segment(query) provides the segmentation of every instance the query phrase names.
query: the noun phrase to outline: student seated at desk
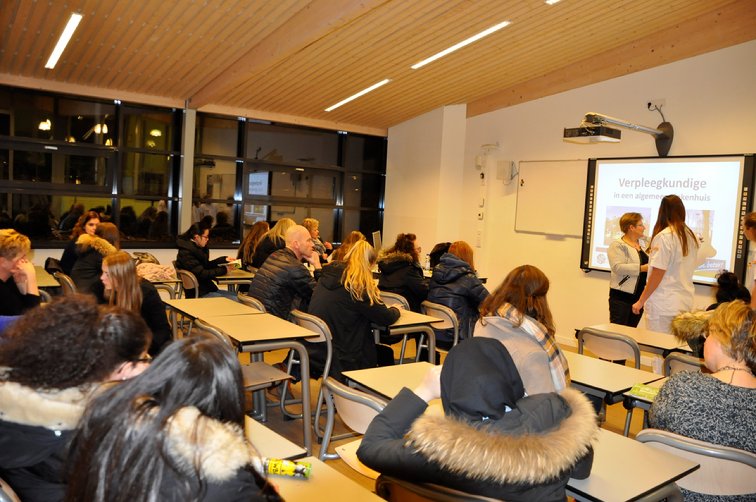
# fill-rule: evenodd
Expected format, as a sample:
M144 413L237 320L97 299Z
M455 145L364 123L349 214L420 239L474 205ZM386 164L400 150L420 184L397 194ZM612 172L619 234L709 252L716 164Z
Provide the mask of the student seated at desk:
M109 222L104 222L97 225L94 236L87 233L80 235L76 242L77 257L71 269L71 277L79 293L93 293L93 288L98 284L101 273L103 258L120 250L120 233L117 226Z
M412 311L419 312L421 303L427 299L429 284L428 279L424 278L423 271L419 261L419 254L422 249L417 242L415 234L407 233L402 233L397 236L395 244L378 257L378 267L381 273L378 286L380 290L398 294L404 297L409 303Z
M31 248L30 238L11 229L2 229L0 235L0 316L13 316L18 315L40 304L40 299L35 270L33 264L26 258Z
M472 338L463 341L450 350L443 366L430 369L423 382L414 392L404 388L370 424L357 452L359 459L367 466L382 473L417 483L434 483L469 493L510 501L565 501L565 486L570 477L584 479L590 475L593 458L591 442L598 430L591 404L579 391L569 388L559 393L548 393L526 396L518 371L505 347L494 339ZM425 413L428 401L441 397L444 415Z
M90 210L81 215L79 219L73 228L69 241L65 248L60 260L60 266L65 274L71 276L71 270L77 258L76 243L79 237L85 233L91 236L95 236L95 231L97 227L101 222L99 213L95 211Z
M150 500L243 501L281 500L262 474L260 458L244 436L244 402L241 369L235 353L218 340L207 335L199 334L171 343L140 377L105 390L88 405L78 432L72 441L67 499L73 501Z
M176 262L176 267L193 273L197 279L199 286L198 297L224 297L237 301L236 294L218 288L212 280L229 272L229 266L228 262L234 259L224 256L210 260L207 245L209 238L210 227L195 223L190 226L188 230L177 239L178 252ZM187 296L191 297L194 293L192 289Z

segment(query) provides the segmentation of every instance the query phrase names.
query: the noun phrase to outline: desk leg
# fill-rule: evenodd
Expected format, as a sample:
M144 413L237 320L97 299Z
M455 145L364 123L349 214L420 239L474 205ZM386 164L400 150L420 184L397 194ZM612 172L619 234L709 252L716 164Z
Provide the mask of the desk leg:
M389 327L389 334L392 335L407 335L406 334L422 332L428 337L428 360L430 363L435 365L435 355L436 351L435 344L435 333L431 327L427 325L418 325L414 326L411 326L396 328Z

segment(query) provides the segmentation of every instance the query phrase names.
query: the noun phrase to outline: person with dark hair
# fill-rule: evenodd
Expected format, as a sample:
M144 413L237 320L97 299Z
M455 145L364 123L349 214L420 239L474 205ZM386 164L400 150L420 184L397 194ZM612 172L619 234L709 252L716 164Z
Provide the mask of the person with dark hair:
M237 295L225 290L219 290L213 279L227 273L229 269L229 262L234 260L226 256L222 256L213 260L209 260L209 252L207 245L209 238L209 226L195 223L190 226L188 230L177 239L178 252L176 262L176 267L193 273L197 279L199 286L198 297L224 297L235 300ZM196 293L192 290L187 290L187 297L192 297Z
M237 252L237 259L241 260L243 269L248 270L252 267L252 262L256 246L260 241L265 233L267 233L270 228L268 221L257 221L250 229L245 236Z
M378 286L380 290L395 293L404 297L409 303L412 311L419 312L421 303L427 298L429 286L428 280L424 278L422 268L419 262L419 254L422 249L417 243L415 234L409 233L402 233L397 236L395 244L379 256L378 263L380 274Z
M86 294L58 297L48 304L30 311L13 324L0 348L0 367L4 368L0 376L0 475L25 502L62 500L65 492L64 467L70 438L93 392L103 381L128 379L143 371L147 364L144 360L151 338L149 330L139 315L114 307L98 307L94 298Z
M166 240L169 235L169 217L167 211L158 211L148 230L147 238L151 240Z
M450 245L448 252L441 256L439 262L433 269L428 296L428 301L440 304L451 308L455 313L459 323L459 340L471 337L479 316L479 306L489 295L488 291L476 275L474 267L473 251L470 245L464 241L457 241ZM453 329L435 329L437 347L447 350L453 345Z
M570 477L581 479L589 477L593 461L592 441L598 431L595 415L586 396L569 387L558 393L526 394L521 378L506 348L497 341L484 338L470 338L451 349L443 365L431 368L420 386L413 391L403 388L399 393L370 424L357 451L358 458L366 465L384 474L418 483L433 483L472 494L510 501L564 501L566 486ZM429 401L441 397L444 414L424 413Z
M642 215L636 212L631 212L621 215L619 225L623 235L610 244L607 253L611 272L610 281L609 304L610 323L636 327L642 316L642 310L637 314L633 313L632 306L640 297L641 293L645 287L648 268L648 256L642 247L640 239L644 238L645 228Z
M1 229L0 234L0 316L16 316L40 304L40 298L34 266L28 259L27 255L31 249L31 243L28 237L11 229Z
M531 265L522 265L512 270L497 289L483 301L480 307L481 320L476 324L474 336L493 338L500 341L511 355L523 380L528 395L545 392L559 392L570 384L568 361L555 341L555 327L546 296L549 289L549 280L541 270Z
M716 302L707 307L707 311L715 310L720 304L737 300L743 300L746 304L751 304L751 294L747 288L741 283L736 274L728 271L724 271L717 275Z
M637 302L632 305L633 314L638 315L645 305L645 314L648 330L666 333L670 332L672 319L678 314L692 309L694 292L693 275L695 270L704 260L711 248L702 246L702 242L685 223L686 215L684 204L678 195L668 195L662 198L649 249L649 264L647 283Z
M157 214L157 208L154 206L148 206L140 215L137 220L136 228L135 237L146 238L148 234L149 230L151 226L154 221Z
M221 211L216 214L216 223L212 228L210 234L211 241L234 241L237 237L236 231L234 227L229 221L229 213Z
M71 277L80 293L93 293L93 289L98 282L101 272L103 258L118 251L120 247L120 235L119 230L113 223L105 222L96 226L95 235L81 234L77 240L77 258L71 270Z
M66 232L71 230L76 224L84 212L84 205L80 203L74 203L64 217L62 217L59 226L59 230Z
M440 261L442 255L448 252L452 242L441 242L434 246L429 254L429 260L430 268L433 269L437 266Z
M234 501L281 500L274 487L263 477L261 460L244 436L244 402L241 369L235 353L214 337L199 333L169 345L138 378L106 389L89 404L71 444L67 501L101 502L143 500L167 500Z
M343 261L345 257L353 245L359 241L366 240L364 235L359 231L353 229L343 241L339 247L329 256L331 262Z
M100 216L96 211L90 210L83 214L73 228L70 239L64 250L60 260L60 264L61 268L66 275L71 275L71 271L76 261L77 257L76 247L78 238L85 233L92 237L94 237L97 226L101 223Z

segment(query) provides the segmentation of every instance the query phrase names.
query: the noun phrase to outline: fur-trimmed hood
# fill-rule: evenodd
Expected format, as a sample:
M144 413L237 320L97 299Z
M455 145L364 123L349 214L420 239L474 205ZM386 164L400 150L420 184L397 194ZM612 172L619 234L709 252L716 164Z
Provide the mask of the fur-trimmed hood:
M566 404L569 408L568 414L556 426L539 433L520 433L508 434L493 426L477 426L451 417L426 414L418 418L413 424L407 436L408 444L430 460L440 465L444 470L470 478L505 484L521 483L538 484L554 479L571 467L586 454L598 430L595 414L592 406L586 397L574 389L567 388L558 395L551 394L537 395L524 398L518 403L526 407L529 400L541 402L537 410L531 410L543 418L546 424L551 417L544 416L545 410L553 410L554 419L558 420L558 408Z
M200 468L201 476L211 482L219 483L233 478L240 468L251 464L258 472L262 471L262 464L259 456L245 439L243 431L237 426L203 416L196 407L185 407L176 412L169 421L166 444L171 457L182 471L190 475L194 475L196 464Z
M688 312L677 315L673 320L671 326L672 334L680 340L686 342L697 339L705 335L708 331L708 321L714 311L697 311L695 312Z
M392 252L381 252L378 258L378 267L382 273L390 273L396 270L415 265L412 255L403 252L396 251Z
M80 235L76 242L77 251L81 254L85 253L91 249L95 250L103 256L108 256L117 252L117 249L108 241L100 237L90 235L85 233Z
M91 394L91 389L83 390L79 388L45 391L33 389L14 382L0 382L0 420L33 427L41 427L51 430L74 430L77 425Z

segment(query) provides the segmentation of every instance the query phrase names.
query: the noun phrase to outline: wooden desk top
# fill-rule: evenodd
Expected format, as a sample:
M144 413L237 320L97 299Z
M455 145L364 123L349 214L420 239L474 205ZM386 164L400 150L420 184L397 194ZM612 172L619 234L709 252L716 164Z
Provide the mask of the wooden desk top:
M306 450L300 446L290 441L269 428L248 416L245 416L245 435L255 448L261 457L285 459L297 459L307 455Z
M579 500L593 500L620 501L633 500L643 495L656 490L687 475L698 467L696 463L606 430L601 429L597 440L594 444L594 459L591 475L585 480L569 479L567 492Z
M201 318L206 322L219 329L242 345L246 344L301 338L309 338L318 337L316 333L270 314L263 314L250 307L245 307L258 313L251 315L224 315Z
M364 387L388 399L393 399L404 386L413 389L418 386L429 369L434 366L427 362L413 363L398 365L347 371L342 373L348 378L354 381Z
M681 342L674 336L670 334L652 331L643 328L627 326L611 323L588 326L596 330L625 335L635 340L641 348L646 347L654 348L667 351L670 350L681 350L690 352L690 349L686 342Z
M37 286L40 288L52 288L60 286L59 282L41 266L35 265L35 273L37 281Z
M310 479L303 479L271 475L270 480L277 486L282 497L288 501L331 502L344 502L383 501L378 496L362 487L357 483L330 467L315 457L306 457L300 461L312 463L312 473Z
M400 309L401 313L400 318L394 323L389 326L392 328L396 328L419 325L425 325L438 322L443 322L443 320L408 310L404 309Z
M256 315L261 313L257 310L242 303L225 298L220 297L216 298L169 299L167 299L163 302L185 315L197 319L208 320L212 317L223 316L248 315Z
M662 375L616 364L573 352L563 351L568 361L571 379L573 383L582 385L614 395L626 392L636 383L648 383L663 378Z
M240 269L231 269L226 274L216 277L215 280L219 282L239 281L246 282L251 281L255 277L255 273Z

